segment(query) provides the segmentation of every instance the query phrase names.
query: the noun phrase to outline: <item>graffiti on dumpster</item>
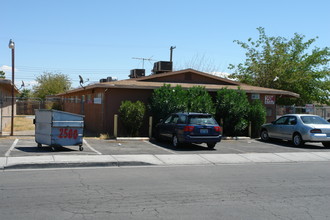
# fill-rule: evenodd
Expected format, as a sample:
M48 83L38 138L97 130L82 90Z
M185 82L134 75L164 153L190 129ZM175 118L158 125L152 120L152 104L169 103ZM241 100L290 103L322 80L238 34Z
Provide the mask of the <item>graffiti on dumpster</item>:
M78 137L78 130L76 129L60 128L59 131L60 129L60 133L58 137L59 138L77 139Z

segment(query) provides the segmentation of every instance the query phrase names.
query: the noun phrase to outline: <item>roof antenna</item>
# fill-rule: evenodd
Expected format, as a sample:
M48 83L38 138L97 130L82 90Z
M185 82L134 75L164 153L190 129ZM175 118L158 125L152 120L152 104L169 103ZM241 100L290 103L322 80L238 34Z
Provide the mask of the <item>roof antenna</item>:
M155 60L151 59L153 56L149 57L151 58L144 58L132 57L132 59L135 59L142 60L142 69L144 69L144 61L150 61L148 62L153 61Z

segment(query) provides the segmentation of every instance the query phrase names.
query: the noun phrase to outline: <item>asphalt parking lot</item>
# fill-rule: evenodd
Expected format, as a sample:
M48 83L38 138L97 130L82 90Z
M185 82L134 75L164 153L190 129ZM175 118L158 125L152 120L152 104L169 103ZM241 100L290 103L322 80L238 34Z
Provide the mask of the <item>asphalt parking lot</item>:
M18 157L27 156L50 155L122 155L167 154L231 154L254 153L275 153L298 152L313 152L317 151L326 152L330 152L330 148L325 148L319 143L306 143L306 145L300 148L295 147L288 142L278 141L267 143L263 142L258 139L230 140L223 140L216 145L215 149L209 150L204 144L200 145L195 144L183 146L174 149L169 142L144 141L136 140L132 141L124 140L120 141L116 140L101 140L97 138L84 138L84 144L83 142L84 151L79 151L79 146L67 146L53 149L49 146L44 146L39 149L33 137L13 138L0 138L0 157Z

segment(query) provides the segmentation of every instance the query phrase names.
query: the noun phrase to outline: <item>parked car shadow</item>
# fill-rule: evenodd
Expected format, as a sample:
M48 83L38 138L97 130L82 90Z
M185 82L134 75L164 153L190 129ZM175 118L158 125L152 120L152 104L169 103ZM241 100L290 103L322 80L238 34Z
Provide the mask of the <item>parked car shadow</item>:
M256 141L258 141L262 143L274 144L279 146L289 148L306 149L330 149L330 148L327 148L322 145L316 145L312 143L308 142L303 145L304 146L298 147L294 146L291 142L292 141L288 141L277 139L273 139L267 142L265 142L260 139L256 139Z
M177 147L172 146L170 142L164 141L156 141L155 139L151 139L150 142L151 143L160 147L174 151L210 151L214 151L218 150L216 148L212 149L211 149L206 146L204 146L196 144L188 144L190 143L179 145L181 146Z

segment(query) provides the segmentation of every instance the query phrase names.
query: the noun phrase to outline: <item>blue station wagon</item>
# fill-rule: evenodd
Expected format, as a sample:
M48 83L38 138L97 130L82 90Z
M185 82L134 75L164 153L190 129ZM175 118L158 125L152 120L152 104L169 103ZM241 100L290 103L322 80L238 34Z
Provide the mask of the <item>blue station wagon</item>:
M206 113L173 113L156 125L155 132L155 136L157 140L166 139L171 140L174 147L178 146L185 143L198 143L196 144L206 143L209 149L213 149L217 143L221 141L222 135L221 136L222 129L211 115Z

